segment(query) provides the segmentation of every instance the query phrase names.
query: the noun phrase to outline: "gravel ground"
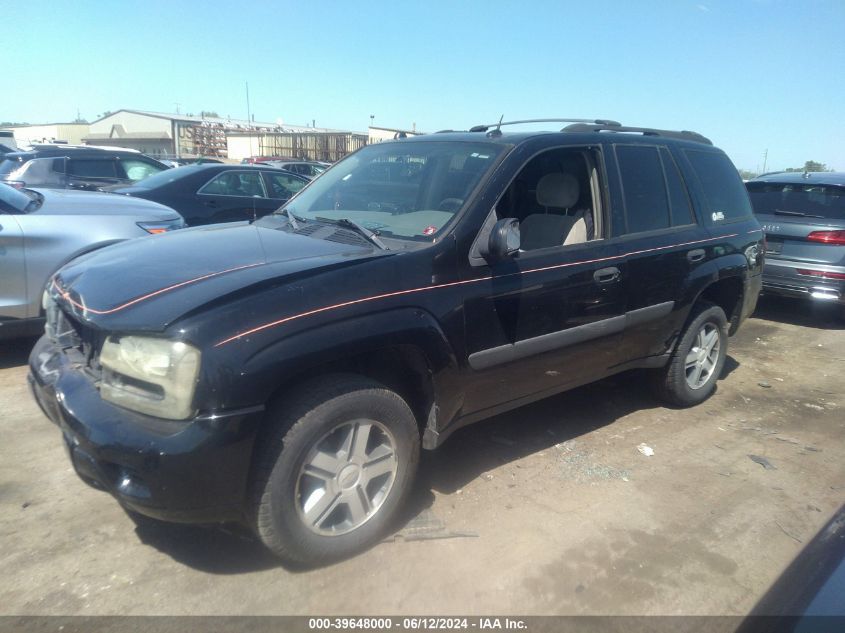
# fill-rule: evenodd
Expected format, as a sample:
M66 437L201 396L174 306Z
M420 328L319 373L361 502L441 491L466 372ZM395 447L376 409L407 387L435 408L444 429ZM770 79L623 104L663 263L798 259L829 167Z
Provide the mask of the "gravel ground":
M27 391L25 360L31 340L0 345L0 615L195 614L746 614L845 500L845 402L841 379L845 361L845 326L826 311L795 302L767 298L730 344L728 362L716 394L701 406L687 410L667 409L649 395L639 374L626 374L520 409L458 432L437 452L424 454L420 476L403 525L394 537L351 560L319 570L295 574L277 565L254 540L235 530L170 525L135 526L108 495L87 487L74 475L64 453L58 430L43 417ZM637 448L643 444L654 451L650 457Z

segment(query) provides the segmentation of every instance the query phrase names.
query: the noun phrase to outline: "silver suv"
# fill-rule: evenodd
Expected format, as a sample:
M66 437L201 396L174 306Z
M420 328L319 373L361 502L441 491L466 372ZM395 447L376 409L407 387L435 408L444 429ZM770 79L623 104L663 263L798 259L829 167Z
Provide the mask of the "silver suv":
M185 226L183 218L170 208L150 201L107 193L41 189L19 189L0 183L0 296L0 339L39 333L43 324L42 295L49 276L63 265L79 255L125 240L162 232Z
M766 259L763 276L763 287L765 292L840 304L840 314L845 318L845 172L800 173L785 172L758 177L746 183L755 213L765 232L767 240Z

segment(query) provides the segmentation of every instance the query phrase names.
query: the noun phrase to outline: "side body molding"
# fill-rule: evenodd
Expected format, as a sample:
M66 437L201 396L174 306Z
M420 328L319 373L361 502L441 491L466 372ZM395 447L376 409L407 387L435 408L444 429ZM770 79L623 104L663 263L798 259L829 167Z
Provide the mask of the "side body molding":
M546 352L585 342L605 336L621 332L626 328L661 318L669 314L675 306L674 300L627 312L626 314L523 340L510 344L479 351L469 356L469 365L476 370L481 370Z

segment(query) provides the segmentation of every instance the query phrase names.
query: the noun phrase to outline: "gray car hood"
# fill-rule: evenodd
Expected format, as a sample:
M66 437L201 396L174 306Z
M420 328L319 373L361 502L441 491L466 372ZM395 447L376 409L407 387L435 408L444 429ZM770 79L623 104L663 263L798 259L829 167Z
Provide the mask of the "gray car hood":
M143 199L102 192L94 192L59 189L36 188L31 190L44 196L43 204L35 213L45 215L112 215L143 216L148 217L152 220L162 220L180 218L179 214L171 208L164 205Z

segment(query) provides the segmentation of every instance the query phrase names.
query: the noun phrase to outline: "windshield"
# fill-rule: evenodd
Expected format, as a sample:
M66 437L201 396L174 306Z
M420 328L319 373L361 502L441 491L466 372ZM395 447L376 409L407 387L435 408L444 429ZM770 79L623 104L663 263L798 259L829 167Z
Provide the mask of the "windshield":
M7 184L0 183L0 207L7 211L24 213L29 205L36 199L22 191L18 190Z
M485 173L490 170L504 146L480 143L440 141L373 144L347 158L322 175L283 208L301 218L334 221L350 219L380 235L405 239L428 240L437 235L455 216Z
M749 182L746 183L755 213L762 214L799 214L830 219L845 219L845 187L804 183L785 183Z

